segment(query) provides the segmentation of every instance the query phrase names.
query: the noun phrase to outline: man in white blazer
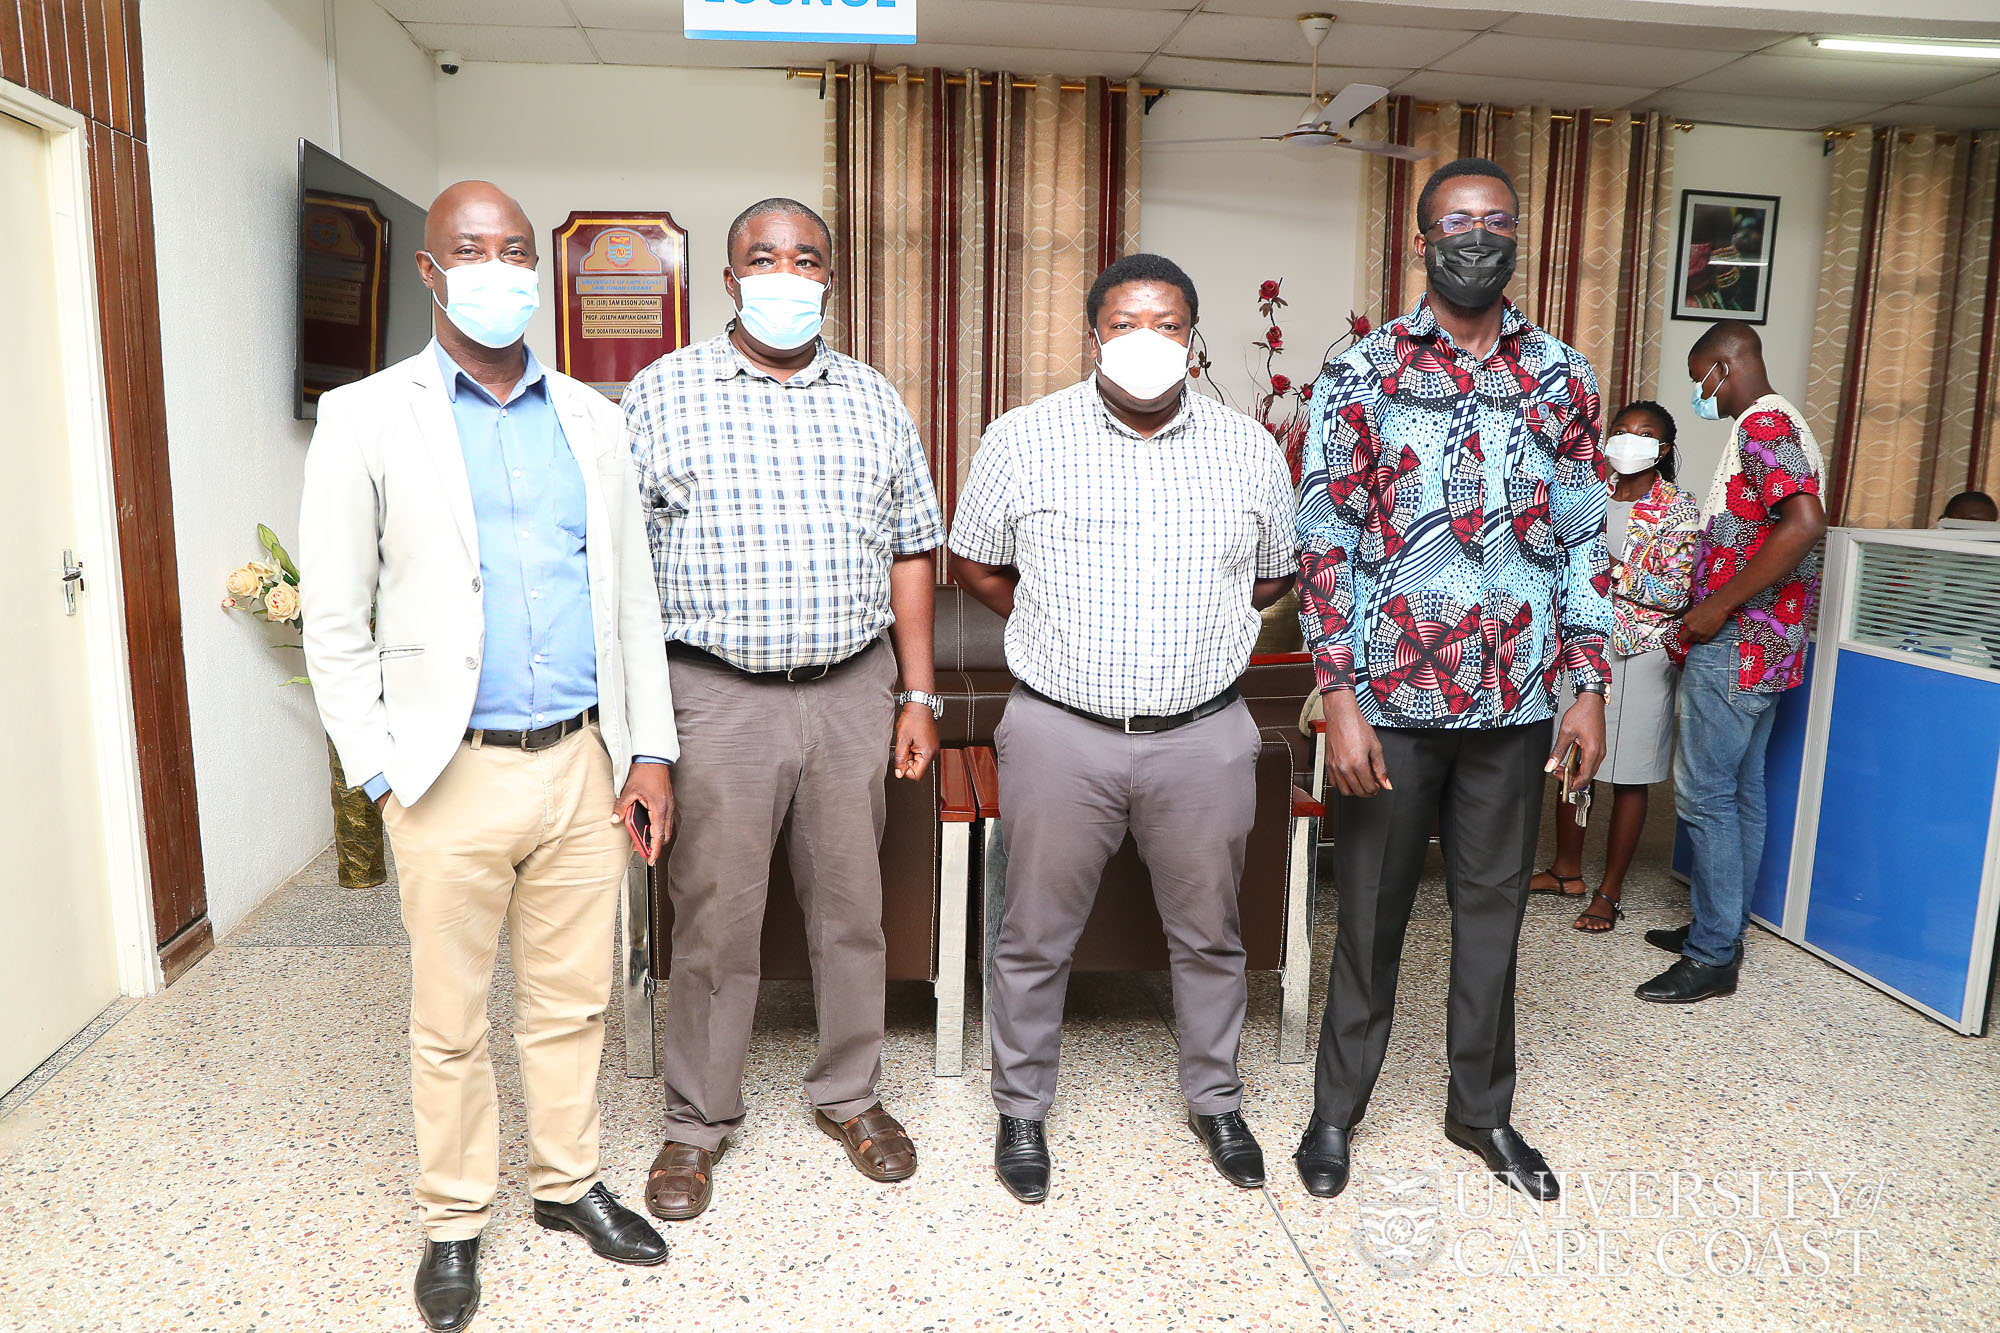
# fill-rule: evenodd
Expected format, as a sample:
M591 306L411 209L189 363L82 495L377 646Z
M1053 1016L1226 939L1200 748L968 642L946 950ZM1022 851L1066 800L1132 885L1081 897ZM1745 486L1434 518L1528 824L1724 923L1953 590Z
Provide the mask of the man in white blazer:
M624 1263L659 1264L668 1252L653 1226L618 1203L599 1180L597 1076L611 986L617 891L633 850L621 820L635 803L646 808L656 857L674 818L669 769L679 750L649 549L619 410L589 387L540 365L521 338L537 302L535 233L517 203L490 184L464 181L437 197L415 262L435 297L434 342L413 358L323 396L307 462L300 526L304 647L320 714L344 766L382 806L396 856L404 922L411 942L413 1097L420 1170L415 1190L427 1238L415 1285L418 1309L431 1329L463 1329L478 1305L477 1247L498 1183L496 1096L488 1047L487 996L502 921L509 925L516 982L515 1034L528 1113L534 1219L543 1227L578 1232L599 1255Z

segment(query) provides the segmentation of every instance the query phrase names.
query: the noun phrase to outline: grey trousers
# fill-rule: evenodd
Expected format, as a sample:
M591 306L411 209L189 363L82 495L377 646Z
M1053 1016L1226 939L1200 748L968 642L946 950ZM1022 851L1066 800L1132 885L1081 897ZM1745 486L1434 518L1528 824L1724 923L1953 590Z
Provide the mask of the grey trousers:
M1390 1033L1405 935L1435 818L1440 834L1453 927L1448 1008L1449 1112L1464 1125L1490 1127L1509 1123L1515 1080L1515 974L1518 937L1536 850L1553 723L1479 730L1376 729L1393 789L1367 798L1336 797L1337 935L1316 1068L1315 1112L1325 1124L1349 1128L1361 1120L1379 1074Z
M885 947L879 860L893 724L894 659L885 639L831 677L805 684L754 680L717 664L675 656L669 668L682 753L673 773L680 828L669 854L670 895L675 914L662 1055L668 1138L713 1151L743 1120L742 1080L760 980L761 934L772 853L781 832L787 835L789 864L806 924L819 1034L818 1056L804 1079L811 1104L841 1121L875 1104L884 1034Z
M1034 1120L1046 1118L1056 1092L1063 1007L1073 954L1093 905L1104 868L1129 831L1149 871L1168 942L1182 1091L1191 1109L1209 1115L1238 1108L1243 1087L1235 1069L1247 1001L1238 901L1247 838L1254 818L1254 769L1261 738L1246 706L1239 703L1191 724L1157 735L1125 735L1016 689L996 735L1008 867L1004 910L991 978L992 1098L1000 1114Z

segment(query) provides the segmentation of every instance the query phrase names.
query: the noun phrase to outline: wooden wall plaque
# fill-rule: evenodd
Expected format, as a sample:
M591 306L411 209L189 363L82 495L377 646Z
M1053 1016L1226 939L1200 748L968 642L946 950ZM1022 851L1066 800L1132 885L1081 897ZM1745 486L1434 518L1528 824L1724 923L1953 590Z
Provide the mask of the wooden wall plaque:
M618 401L630 380L653 361L689 342L687 234L666 212L574 212L553 232L557 288L556 328L558 369Z

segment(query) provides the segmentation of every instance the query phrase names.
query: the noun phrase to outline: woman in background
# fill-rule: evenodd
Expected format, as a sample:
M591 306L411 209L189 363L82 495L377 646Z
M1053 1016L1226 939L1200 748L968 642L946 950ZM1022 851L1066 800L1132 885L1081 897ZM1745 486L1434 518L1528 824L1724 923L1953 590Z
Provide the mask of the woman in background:
M1692 565L1701 518L1698 499L1674 485L1675 421L1660 404L1642 400L1626 405L1614 419L1602 451L1612 471L1605 540L1610 566L1615 621L1610 659L1612 678L1605 711L1606 756L1597 776L1614 788L1605 874L1599 888L1573 924L1577 930L1599 933L1611 930L1621 913L1622 884L1647 816L1649 786L1670 776L1677 676L1663 645L1690 601ZM1533 878L1529 891L1581 896L1585 887L1580 868L1585 829L1577 823L1571 806L1557 802L1557 852L1553 865Z

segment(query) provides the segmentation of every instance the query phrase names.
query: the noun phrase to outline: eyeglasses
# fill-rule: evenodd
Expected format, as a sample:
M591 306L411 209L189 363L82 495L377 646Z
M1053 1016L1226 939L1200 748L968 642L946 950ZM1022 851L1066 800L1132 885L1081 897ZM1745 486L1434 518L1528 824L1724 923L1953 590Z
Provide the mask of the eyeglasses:
M1458 212L1451 212L1438 217L1433 224L1445 236L1463 234L1478 225L1490 232L1510 236L1515 234L1518 224L1516 215L1504 212L1494 212L1479 216Z

